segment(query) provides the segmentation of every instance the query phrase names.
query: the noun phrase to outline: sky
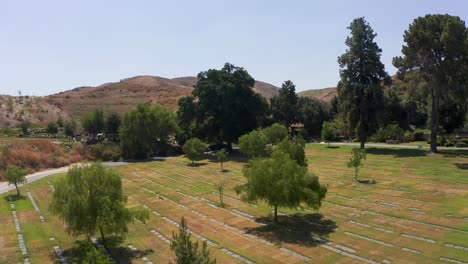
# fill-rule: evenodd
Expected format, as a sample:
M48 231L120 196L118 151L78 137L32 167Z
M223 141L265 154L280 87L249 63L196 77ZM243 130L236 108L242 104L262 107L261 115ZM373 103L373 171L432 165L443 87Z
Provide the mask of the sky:
M309 1L238 0L234 1L205 0L169 1L119 1L93 1L89 0L71 1L0 0L0 94L18 95L19 90L23 95L47 95L81 86L94 86L138 75L154 75L170 78L195 75L202 71L214 68L219 69L227 62L243 67L256 79L278 86L285 80L293 80L297 91L335 86L339 79L338 56L346 51L345 40L349 33L348 27L352 20L358 17L364 17L377 34L376 41L382 50L382 61L390 75L397 71L391 64L392 57L400 55L404 32L416 17L438 13L460 16L463 21L468 21L468 0L396 0L380 1L372 0L350 1L345 0Z

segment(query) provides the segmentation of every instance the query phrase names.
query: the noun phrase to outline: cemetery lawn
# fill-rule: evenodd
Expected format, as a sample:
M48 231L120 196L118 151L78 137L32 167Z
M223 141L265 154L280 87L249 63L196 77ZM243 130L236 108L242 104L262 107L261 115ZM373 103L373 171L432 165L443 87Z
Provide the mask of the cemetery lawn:
M237 156L224 163L225 173L219 172L220 164L213 160L201 160L197 166L189 166L190 161L181 157L164 160L130 164L112 168L122 174L124 191L128 196L128 207L145 208L152 213L146 224L135 222L129 225L129 232L125 241L120 245L110 249L110 254L120 263L168 263L174 256L166 239L172 239L172 232L178 230L175 224L184 216L195 239L208 241L211 254L220 263L401 263L468 262L468 151L444 151L439 154L431 154L425 150L401 149L367 148L367 159L359 173L359 182L354 182L354 170L346 166L352 147L308 144L306 150L309 171L319 176L321 183L328 186L327 196L318 212L306 208L280 209L279 224L272 224L272 208L263 203L254 205L243 202L233 189L236 185L246 182L241 173L246 161ZM53 247L58 245L66 257L75 239L68 235L62 222L47 210L53 191L49 185L64 174L50 176L21 188L23 198L15 201L8 200L14 191L0 195L0 263L24 263L26 258L32 263L50 263L59 261ZM221 174L227 179L224 202L228 205L224 208L219 207L219 198L215 186ZM14 205L21 231L16 230L10 204ZM19 244L18 234L22 234L27 251L23 256ZM28 195L29 190L40 212L36 210Z

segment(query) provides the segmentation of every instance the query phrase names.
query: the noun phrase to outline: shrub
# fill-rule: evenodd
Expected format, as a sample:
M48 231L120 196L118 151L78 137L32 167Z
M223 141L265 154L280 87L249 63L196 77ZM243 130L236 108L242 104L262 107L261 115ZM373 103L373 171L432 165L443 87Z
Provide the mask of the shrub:
M423 130L417 129L413 134L413 141L423 141L425 140L424 135L424 134Z
M445 142L445 147L453 147L454 145L454 143L452 141L448 140Z
M120 158L121 154L119 146L113 143L107 142L103 142L97 144L89 145L89 148L94 159L104 161L118 161Z
M194 139L189 140L185 143L183 147L183 151L188 158L192 161L192 164L195 164L195 161L201 160L203 157L204 152L208 149L208 145L204 143L200 140L196 138L192 138Z
M402 140L404 137L404 133L402 129L396 124L390 124L383 128L379 128L372 138L376 140L376 142L385 142L389 140Z
M409 132L411 131L406 131L404 134L404 138L405 142L409 142L413 141L413 133Z

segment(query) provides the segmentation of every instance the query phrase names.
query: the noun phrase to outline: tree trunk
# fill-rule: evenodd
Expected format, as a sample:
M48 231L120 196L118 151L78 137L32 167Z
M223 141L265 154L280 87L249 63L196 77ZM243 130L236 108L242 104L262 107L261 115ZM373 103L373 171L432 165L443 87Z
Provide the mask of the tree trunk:
M277 212L277 205L275 205L274 208L274 220L277 224L278 221Z
M355 168L355 181L359 181L357 179L358 174L358 170L359 169Z
M330 148L330 142L328 142L328 148Z
M18 186L18 184L14 183L16 184L14 184L17 191L17 196L19 197L20 196L20 192Z
M364 149L365 147L365 140L360 140L360 149Z
M437 147L437 136L438 132L439 116L439 101L440 97L435 90L432 93L432 99L431 120L431 139L430 150L433 154L438 152Z
M221 172L223 172L224 171L223 166L223 162L221 160Z
M100 231L102 244L105 245L106 243L106 242L105 238L104 233L101 227L99 229Z

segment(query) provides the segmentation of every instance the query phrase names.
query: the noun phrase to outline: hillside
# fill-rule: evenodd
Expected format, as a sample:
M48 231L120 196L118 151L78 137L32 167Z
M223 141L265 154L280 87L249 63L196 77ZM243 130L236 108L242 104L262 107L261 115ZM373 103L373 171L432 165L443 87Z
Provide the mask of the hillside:
M337 94L337 90L336 87L327 87L329 88L307 90L299 92L298 95L301 97L308 97L317 99L322 101L327 102L331 101Z

